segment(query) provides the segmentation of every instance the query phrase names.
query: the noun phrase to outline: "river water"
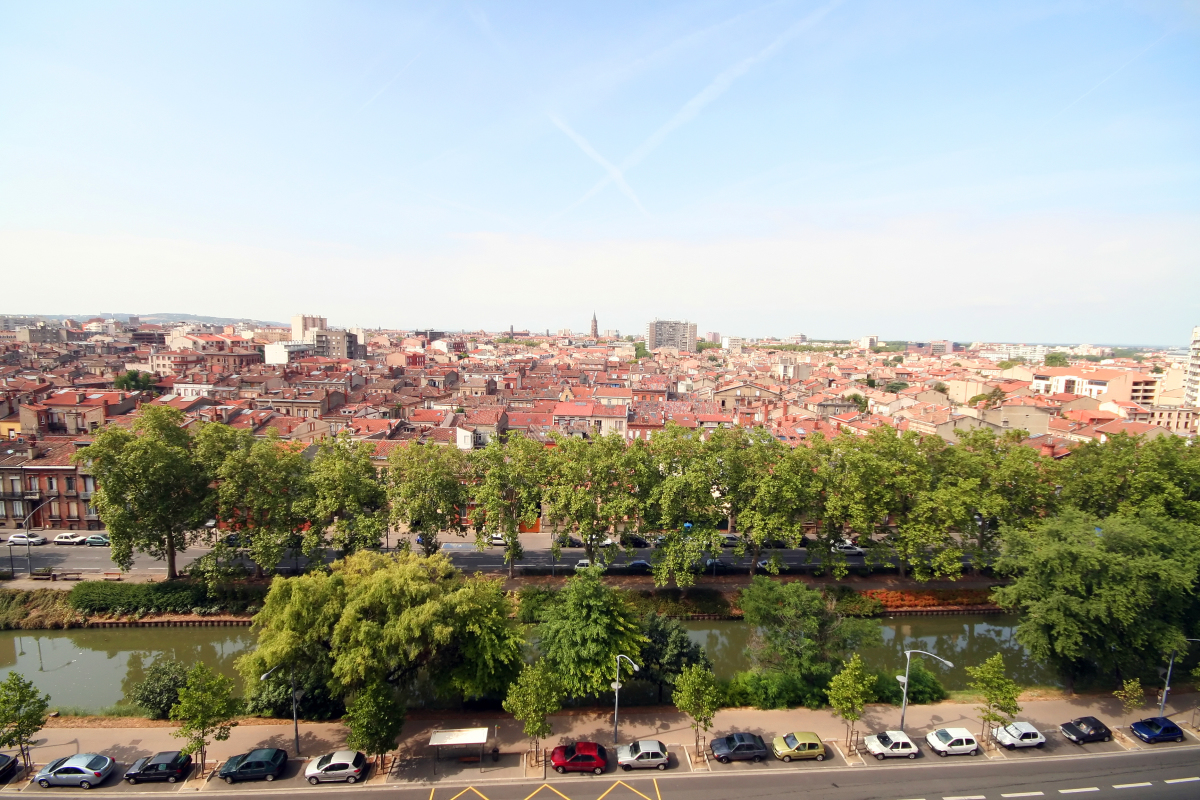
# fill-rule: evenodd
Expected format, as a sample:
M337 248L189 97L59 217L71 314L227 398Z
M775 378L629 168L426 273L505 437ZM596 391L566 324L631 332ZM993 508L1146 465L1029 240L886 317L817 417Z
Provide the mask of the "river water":
M96 710L121 703L127 688L142 679L144 668L162 655L189 664L199 661L234 679L239 692L242 684L234 669L235 658L255 643L248 627L181 628L76 629L47 631L0 631L0 679L15 669L31 679L40 690L50 694L52 705ZM998 651L1003 653L1010 677L1025 685L1056 685L1056 678L1049 669L1031 660L1013 636L1016 618L1005 615L957 615L953 616L899 617L881 620L884 644L859 651L869 667L904 672L903 650L914 648L931 651L954 663L953 669L927 659L927 667L936 672L947 689L963 689L968 679L963 667L978 664ZM751 630L744 622L695 622L684 622L691 638L707 649L719 678L750 667L745 653Z

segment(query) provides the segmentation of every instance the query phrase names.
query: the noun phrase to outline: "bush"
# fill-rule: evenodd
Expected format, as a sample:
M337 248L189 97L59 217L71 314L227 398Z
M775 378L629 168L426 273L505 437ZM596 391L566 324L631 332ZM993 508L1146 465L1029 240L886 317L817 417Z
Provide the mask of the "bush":
M639 615L644 616L650 613L656 613L661 616L682 617L698 614L726 616L732 614L732 606L724 594L717 590L697 587L684 591L678 588L632 591L621 590L620 593Z
M932 671L925 667L921 661L914 659L909 672L908 704L926 704L935 703L947 698L948 694L937 675ZM893 683L898 683L893 677Z
M902 704L902 687L893 674L882 670L875 671L876 679L871 702L880 703L886 703L898 706Z
M178 701L178 691L187 683L187 667L181 663L167 658L159 658L146 670L144 679L130 688L127 699L135 705L144 708L152 719L167 719L171 709Z
M69 602L74 609L84 614L117 614L136 613L140 615L158 613L189 614L200 608L202 613L243 612L252 607L260 607L269 586L232 584L208 588L204 584L181 581L142 584L87 581L76 584L69 593Z
M846 586L838 586L825 590L836 599L836 611L844 616L867 617L874 616L882 612L884 608L883 603L878 599L856 591Z
M53 589L38 589L30 591L3 589L0 593L0 629L40 629L65 628L81 625L85 619L68 603L68 593Z
M540 622L542 613L547 607L556 601L558 592L552 589L533 587L523 587L517 594L517 618L520 623L535 623Z
M992 602L990 590L984 589L948 589L940 590L868 590L862 593L866 597L879 601L885 610L916 609L933 607L990 605Z
M752 706L759 709L778 709L802 706L815 709L823 708L827 703L827 680L809 678L797 672L772 670L766 671L755 670L739 672L730 680L721 682L722 706Z

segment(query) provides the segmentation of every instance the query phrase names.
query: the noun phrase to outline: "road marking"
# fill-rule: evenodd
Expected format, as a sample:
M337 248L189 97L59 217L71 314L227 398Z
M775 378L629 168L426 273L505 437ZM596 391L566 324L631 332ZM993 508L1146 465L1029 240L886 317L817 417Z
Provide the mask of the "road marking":
M1027 797L1044 796L1044 793L1040 791L1032 791L1034 792L1011 793L1002 794L1001 797L1006 798L1014 798Z
M1099 791L1098 787L1087 787L1085 788L1080 788L1061 790L1057 790L1062 794L1069 794L1078 793Z
M944 797L943 800L986 800L986 797L982 795L972 795L970 796L956 796Z
M1193 782L1200 781L1200 777L1187 777L1189 778L1170 779L1163 781L1168 784L1173 784L1189 782Z
M1145 787L1152 786L1152 782L1137 782L1139 783L1134 783L1115 785L1111 788L1117 789L1134 788L1140 788Z
M645 800L652 800L648 796L635 789L631 786L627 784L622 780L615 780L610 786L597 800L602 800L618 786L622 786Z
M655 788L657 800L661 800L661 793L660 793L656 778L653 779L653 781Z

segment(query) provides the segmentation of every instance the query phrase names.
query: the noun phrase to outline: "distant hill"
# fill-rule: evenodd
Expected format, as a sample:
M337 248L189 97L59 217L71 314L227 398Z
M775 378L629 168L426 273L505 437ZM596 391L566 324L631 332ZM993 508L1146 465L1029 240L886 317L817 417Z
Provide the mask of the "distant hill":
M290 323L242 318L222 317L183 313L163 313L139 314L128 312L95 312L82 314L32 314L28 315L16 314L11 316L36 316L48 319L62 320L70 318L81 322L94 317L112 318L120 320L126 319L130 316L138 316L142 322L156 324L182 322L192 322L225 325L245 323L257 326L288 326Z

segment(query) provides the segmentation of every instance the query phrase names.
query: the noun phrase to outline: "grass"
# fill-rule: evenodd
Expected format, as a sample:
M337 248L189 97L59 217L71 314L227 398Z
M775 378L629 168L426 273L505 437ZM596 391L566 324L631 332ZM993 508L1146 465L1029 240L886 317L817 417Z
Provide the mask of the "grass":
M0 589L0 630L25 629L23 630L66 628L81 625L85 618L69 604L67 592L53 589L38 589L30 591L5 589Z
M144 718L151 717L149 712L137 706L118 704L99 709L91 709L78 706L52 706L50 710L58 712L59 716L68 717L121 717Z

